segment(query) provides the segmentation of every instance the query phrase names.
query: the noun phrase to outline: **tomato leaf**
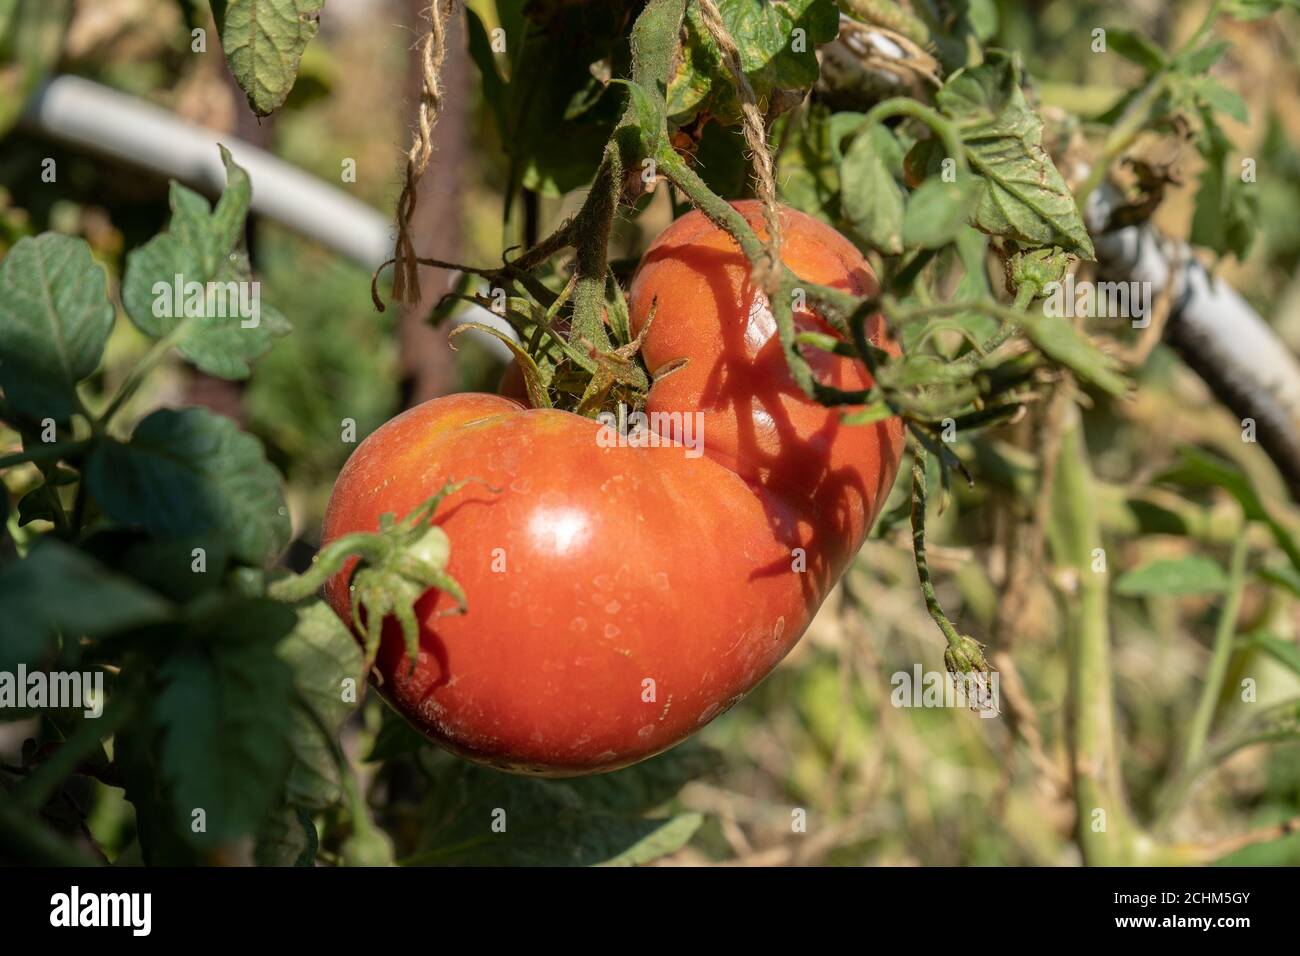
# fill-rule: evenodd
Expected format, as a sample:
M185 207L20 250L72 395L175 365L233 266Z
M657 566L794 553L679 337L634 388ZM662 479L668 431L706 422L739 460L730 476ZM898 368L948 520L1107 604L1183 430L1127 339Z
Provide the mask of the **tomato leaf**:
M467 46L469 54L479 71L482 82L480 87L485 101L491 111L502 141L506 141L507 104L508 88L497 67L496 58L484 24L478 12L466 5Z
M1243 21L1248 21L1262 18L1285 8L1300 10L1300 0L1225 0L1221 9L1222 14Z
M946 182L941 178L932 178L925 181L909 198L902 225L902 238L905 246L935 249L940 248L955 240L963 231L979 197L978 185L971 176L960 181Z
M64 422L80 405L76 392L76 384L93 373L98 366L115 316L108 299L105 272L92 258L89 245L83 240L47 232L38 237L20 239L0 264L0 386L9 405L37 419L48 417Z
M956 72L935 96L941 111L956 123L966 149L967 159L984 186L972 225L985 232L1041 247L1056 245L1083 258L1093 259L1093 246L1072 195L1042 144L1043 122L1023 97L1016 58L991 50L985 63Z
M1246 123L1250 120L1248 110L1244 101L1235 91L1208 77L1199 77L1193 83L1192 89L1195 96L1211 110L1224 114L1241 123Z
M248 378L253 361L270 350L273 338L287 334L292 327L278 311L261 302L260 283L252 281L249 261L240 247L252 192L246 172L234 162L228 150L220 148L228 179L227 187L214 209L202 196L173 181L170 194L172 216L169 229L128 254L122 296L130 320L142 332L156 339L169 335L180 354L204 372L227 380Z
M1296 597L1300 599L1300 572L1290 566L1262 568L1258 572L1258 576L1263 580L1285 589Z
M1187 73L1192 74L1204 73L1213 67L1231 47L1231 43L1227 41L1213 41L1180 57L1178 61L1178 66Z
M1190 240L1193 244L1205 246L1221 254L1231 252L1239 259L1244 258L1253 241L1255 228L1259 216L1257 191L1243 182L1240 177L1229 173L1229 158L1231 143L1219 125L1210 109L1203 108L1199 110L1203 126L1197 145L1205 160L1195 204Z
M319 839L314 823L309 813L300 807L286 806L273 810L267 817L257 835L254 860L258 866L279 866L310 867L314 865Z
M286 544L290 529L280 476L267 460L257 439L240 431L232 421L204 409L192 408L180 411L160 409L141 421L127 444L110 439L96 444L89 457L86 470L87 485L104 512L123 525L141 527L154 534L171 538L215 532L227 541L234 557L258 566Z
M615 79L610 82L625 87L629 90L629 105L627 115L635 118L635 125L641 137L643 154L647 156L655 156L665 135L665 118L661 99L656 97L642 86L631 80Z
M1214 861L1211 865L1229 867L1291 867L1300 866L1300 833L1294 833L1287 836L1265 842L1250 844L1235 850ZM1264 16L1263 12L1255 16Z
M874 124L854 138L845 154L840 170L842 210L852 227L867 243L885 253L895 255L903 252L904 193L895 176L901 171L902 150L891 131L881 124Z
M725 761L720 752L692 739L657 757L617 771L568 781L585 803L604 812L629 814L649 812L671 800L687 783L718 773Z
M1162 49L1142 35L1134 31L1123 29L1110 28L1105 31L1107 48L1142 67L1150 74L1166 66L1167 59Z
M1249 644L1260 649L1298 675L1300 675L1300 647L1293 641L1284 640L1273 635L1259 632L1246 635L1245 641Z
M6 133L16 123L24 108L28 97L45 76L55 67L62 49L64 36L73 11L73 0L44 0L36 3L19 0L0 1L0 135Z
M197 625L188 645L174 653L158 669L163 685L153 705L154 717L162 733L158 768L192 842L202 846L218 845L255 832L279 797L290 765L291 750L284 720L292 702L291 669L276 654L277 643L295 626L293 609L267 599L234 600Z
M551 369L539 366L532 356L514 339L499 329L481 322L462 322L451 333L448 338L449 343L457 336L471 329L479 331L494 337L508 348L518 365L522 375L530 404L536 408L550 408L552 404L548 391L552 376Z
M626 45L610 39L621 34L620 26L628 5L624 0L613 0L599 4L530 5L515 19L517 27L504 24L512 53L509 81L504 92L505 121L503 143L511 159L509 197L522 185L545 196L557 196L587 184L597 168L607 142L622 112L621 97L610 91L593 96L591 63L627 57ZM565 118L576 97L585 99L585 110Z
M422 836L414 861L441 864L556 866L632 865L645 863L683 847L703 821L697 813L654 819L611 811L583 800L580 789L567 782L545 781L510 775L474 765L439 761L440 769L425 817L431 824Z
M328 605L317 599L297 607L297 623L276 649L276 656L287 665L292 675L294 703L289 713L287 733L293 755L286 787L286 800L295 806L322 810L341 800L338 764L336 758L338 732L355 707L365 683L365 666L362 651L354 636Z
M1155 594L1168 595L1213 594L1225 593L1229 586L1228 578L1219 565L1211 559L1199 556L1190 556L1177 559L1158 559L1125 573L1116 581L1115 588L1118 593L1128 596Z
M1300 548L1290 528L1275 517L1265 505L1250 478L1233 463L1212 455L1192 446L1184 446L1179 449L1179 461L1160 475L1157 480L1193 487L1215 487L1224 489L1239 502L1247 519L1262 522L1269 528L1278 546L1285 552L1294 568L1300 571Z
M113 766L123 785L126 799L133 805L137 835L143 861L152 865L197 865L200 859L193 844L187 837L188 828L182 825L160 771L161 732L151 709L131 721L116 734L113 741Z
M258 116L268 115L284 103L294 85L303 51L317 33L324 0L212 0L211 5L228 65L239 86L247 96L249 105Z
M171 604L81 552L51 537L40 538L25 559L11 561L0 572L0 606L3 610L4 641L0 641L0 671L13 671L19 663L36 664L47 658L59 633L71 641L86 637L99 638L168 620L173 614Z
M1065 319L1031 312L1023 313L1021 324L1027 337L1043 354L1072 370L1083 379L1115 397L1123 397L1128 392L1128 383L1121 373L1115 360L1094 345Z
M737 45L742 67L763 110L776 90L808 90L819 76L815 45L828 42L838 35L839 13L833 0L717 0L716 4L726 29ZM727 125L739 124L741 115L735 87L719 48L710 35L695 4L687 6L681 59L667 89L668 111L671 121L683 126L704 111Z
M778 122L784 124L797 124L787 139L787 148L780 153L778 175L783 200L799 210L835 223L842 221L839 166L844 158L839 149L839 138L861 126L864 114L852 112L829 113L826 106L813 102L804 113L782 117Z
M150 538L139 532L117 527L110 527L93 533L82 543L85 551L168 599L182 605L221 587L225 580L230 558L225 542L219 535L207 534L171 539ZM202 561L197 560L196 549L201 549Z
M685 812L672 817L645 821L653 826L630 846L600 864L604 866L637 866L670 855L685 846L703 823L703 816L695 812Z

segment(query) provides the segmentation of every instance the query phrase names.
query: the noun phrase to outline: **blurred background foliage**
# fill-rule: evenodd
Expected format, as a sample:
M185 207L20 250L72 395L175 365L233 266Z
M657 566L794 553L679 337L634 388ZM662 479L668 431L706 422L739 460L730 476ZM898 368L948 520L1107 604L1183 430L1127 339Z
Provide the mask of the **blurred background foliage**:
M580 782L513 782L558 822L512 857L514 862L586 861L594 820L604 821L620 862L817 864L1077 864L1063 735L1066 679L1062 615L1045 574L1032 577L1021 615L999 622L1009 539L1032 505L1035 462L1013 424L959 446L977 476L974 489L957 488L930 530L940 596L959 627L1015 661L1003 680L1004 708L1033 726L1034 748L1008 724L959 709L898 709L890 704L890 674L943 668L943 647L917 593L901 485L856 566L789 659L746 700L682 748L637 770ZM288 161L338 185L340 156L357 160L357 180L342 187L387 215L396 199L412 104L410 55L418 5L404 0L330 0L290 99L269 119L252 120L214 45L207 55L189 55L187 29L209 23L205 3L170 0L78 0L59 70L89 77L227 134L251 139ZM355 418L359 439L401 409L406 399L398 310L374 311L367 271L272 223L255 219L249 244L264 294L294 325L244 386L209 382L177 363L134 399L139 412L165 404L212 404L258 435L287 479L296 540L309 555L334 475L353 446L339 442L339 421ZM1158 347L1140 371L1132 403L1095 402L1085 419L1114 577L1156 559L1201 555L1223 565L1243 526L1236 502L1222 489L1167 488L1154 482L1187 443L1212 449L1247 473L1290 529L1297 512L1258 449L1241 443L1239 423L1173 355ZM1223 21L1218 32L1232 44L1214 76L1246 101L1250 121L1223 120L1236 152L1259 159L1257 238L1244 262L1227 256L1215 266L1300 351L1300 17L1282 16L1259 22ZM1115 596L1111 618L1125 779L1133 805L1147 815L1179 763L1178 744L1207 666L1219 599L1215 594ZM1201 20L1206 1L971 0L970 18L983 42L1020 51L1051 132L1068 139L1080 116L1100 116L1142 77L1137 65L1085 54L1094 26L1133 29L1169 49ZM19 127L0 147L0 254L21 236L52 230L86 238L116 284L126 252L166 224L166 182L50 143ZM372 695L344 736L383 833L358 835L410 862L490 862L458 828L466 807L492 807L505 778L426 747ZM459 62L463 141L439 143L430 188L453 193L459 260L489 265L575 208L580 194L518 196L503 220L503 196L516 175L472 64ZM1300 742L1243 748L1198 782L1170 827L1175 838L1209 843L1300 816ZM1260 649L1236 653L1218 719L1228 725L1243 707L1234 692L1242 676L1255 678L1262 703L1300 696L1300 672ZM1238 632L1266 632L1294 651L1300 605L1295 595L1251 577L1245 589ZM88 826L109 857L132 858L132 811L118 790L95 784ZM443 392L492 386L501 369L496 355L463 337L435 387ZM746 188L730 132L714 127L698 151L707 176L734 197ZM674 214L663 188L645 210L619 224L616 253L632 257ZM1193 159L1155 220L1171 235L1189 235L1199 171ZM147 344L128 322L118 322L97 387L109 392ZM1300 833L1227 857L1240 862L1300 864ZM1191 533L1161 534L1142 519L1153 512L1182 514ZM783 185L796 201L802 181L798 154L782 157ZM46 156L59 162L58 184L31 189ZM330 861L332 828L336 810L321 821L321 860ZM498 24L495 3L470 2L489 30ZM672 827L647 826L641 813L658 809ZM807 834L791 832L797 810L808 814ZM587 835L578 839L563 823L580 819ZM3 746L21 742L9 728Z

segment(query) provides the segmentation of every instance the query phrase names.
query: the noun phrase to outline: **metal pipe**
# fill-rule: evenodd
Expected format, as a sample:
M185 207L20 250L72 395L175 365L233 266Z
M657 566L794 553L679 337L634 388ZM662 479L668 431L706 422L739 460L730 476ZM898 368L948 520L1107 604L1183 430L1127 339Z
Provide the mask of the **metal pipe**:
M223 190L226 179L217 144L227 146L236 162L248 172L252 186L251 212L274 220L372 271L393 255L392 221L364 202L257 147L180 118L154 105L77 76L61 75L48 80L31 98L22 117L24 127L96 155L108 157L185 183L214 196ZM487 323L513 336L513 330L503 318L471 304L450 319L455 324L470 320ZM485 336L484 345L505 360L511 357L509 350L497 340Z

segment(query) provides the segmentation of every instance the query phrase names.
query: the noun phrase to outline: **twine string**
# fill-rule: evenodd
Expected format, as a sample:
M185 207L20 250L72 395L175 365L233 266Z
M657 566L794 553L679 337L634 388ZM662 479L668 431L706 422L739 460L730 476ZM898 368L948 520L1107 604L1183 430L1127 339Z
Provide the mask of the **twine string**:
M739 51L713 0L696 0L703 21L710 35L721 51L723 59L736 84L742 115L742 132L753 167L757 195L762 205L767 232L766 262L755 266L754 281L770 295L778 277L782 236L773 157L767 141L766 126L752 86L742 67Z
M433 133L443 102L441 73L446 54L446 31L455 0L431 0L428 15L431 27L420 39L417 47L421 76L421 87L416 129L407 156L404 185L397 204L397 235L394 258L393 299L410 304L419 298L418 263L411 230L417 203L417 188L419 180L429 166L433 152Z

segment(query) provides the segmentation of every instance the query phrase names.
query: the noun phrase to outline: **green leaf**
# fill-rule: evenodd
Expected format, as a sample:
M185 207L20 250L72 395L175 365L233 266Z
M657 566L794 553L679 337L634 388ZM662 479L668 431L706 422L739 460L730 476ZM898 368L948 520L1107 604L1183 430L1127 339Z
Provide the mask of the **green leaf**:
M818 79L819 69L815 53L816 46L834 39L838 35L839 15L834 0L717 0L716 5L728 32L737 45L742 68L752 85L761 110L765 110L774 90L808 90ZM681 59L668 87L668 115L673 122L683 126L705 111L727 125L739 125L741 114L732 77L695 4L687 6Z
M1160 481L1195 487L1211 486L1224 489L1239 502L1247 519L1264 523L1270 530L1277 544L1287 555L1296 571L1300 571L1300 548L1289 528L1273 516L1260 497L1249 477L1235 464L1207 453L1193 446L1181 446L1178 462L1159 476Z
M144 862L151 865L193 866L201 862L195 848L187 838L189 833L189 819L183 828L166 788L160 769L161 732L150 710L131 721L116 734L113 741L113 766L135 813L135 828Z
M25 494L19 500L17 506L17 523L20 528L38 520L57 522L62 508L51 499L54 489L50 483L42 483Z
M1263 580L1283 588L1296 597L1300 599L1300 572L1291 567L1277 567L1263 568L1258 571L1258 576Z
M92 259L89 245L83 240L52 233L20 239L0 264L0 385L9 404L36 419L50 417L62 422L81 407L76 392L76 384L97 370L115 315L108 300L105 270Z
M175 538L208 533L220 533L237 559L256 566L278 552L288 540L290 528L280 475L267 461L258 439L241 432L233 422L202 408L179 410L161 409L140 422L128 444L109 439L96 445L87 462L86 481L93 496L107 515L126 526L137 526L159 536Z
M13 671L19 663L38 664L49 654L59 633L70 642L84 637L99 638L168 620L173 610L166 601L73 548L51 537L40 538L25 559L11 561L0 570L0 610L4 639L0 643L0 670Z
M642 139L642 150L646 156L655 156L665 135L665 118L661 101L639 84L629 80L616 79L611 82L628 88L630 96L630 114L635 117L636 125Z
M591 63L624 59L627 55L622 36L627 5L620 0L596 4L529 5L514 29L503 20L513 57L507 89L503 144L512 159L508 196L521 185L546 196L557 196L587 184L598 166L606 144L622 113L622 97L611 90L593 98ZM566 117L572 104L580 98L586 106L579 114Z
M428 738L415 729L409 722L387 705L382 708L380 727L369 752L363 758L366 763L381 763L403 755L412 754L433 746Z
M1208 43L1180 58L1178 64L1185 72L1192 74L1204 73L1213 67L1222 57L1231 46L1231 42L1219 40Z
M83 544L86 551L177 604L186 604L204 594L220 588L225 580L230 558L224 542L215 535L200 535L166 540L148 537L139 532L118 528L107 528L90 535Z
M634 843L602 864L604 866L634 866L648 863L676 852L687 844L705 820L700 813L687 812L666 819L647 821L655 826Z
M702 821L696 813L650 819L617 812L586 803L579 788L569 783L514 776L463 762L443 762L425 818L430 822L415 856L417 862L459 865L559 866L630 865L645 863L677 850L686 843ZM505 831L494 830L494 820L505 824Z
M671 801L685 785L692 781L716 775L724 766L724 756L718 751L691 740L653 758L624 769L585 778L577 778L567 781L585 805L609 813L638 814L652 811Z
M903 251L904 194L895 177L902 164L902 150L894 136L886 126L876 124L863 131L853 139L840 166L841 204L844 215L861 238L885 254L897 255Z
M1068 321L1062 318L1025 312L1021 321L1025 334L1044 355L1069 368L1084 380L1117 398L1127 395L1128 382L1119 371L1116 361L1094 345Z
M1072 195L1042 144L1043 122L1027 103L1019 84L1019 69L1014 59L998 51L989 51L986 63L966 68L953 75L935 97L942 112L956 123L966 149L968 161L985 186L972 224L984 232L1040 247L1056 245L1083 258L1092 259L1095 252Z
M1251 844L1237 849L1214 861L1211 865L1237 868L1244 867L1293 867L1300 866L1300 833L1294 833L1268 842ZM1269 11L1255 15L1264 16Z
M155 339L169 336L181 355L204 372L222 378L235 380L249 377L252 362L270 350L274 338L288 333L291 324L276 310L261 302L261 284L253 281L247 256L240 248L252 191L246 172L234 162L228 150L220 148L229 181L214 210L204 197L173 181L170 196L172 216L168 232L155 237L128 255L122 295L129 318L141 331Z
M1184 558L1154 560L1121 576L1114 585L1117 593L1129 596L1155 594L1168 595L1213 594L1225 593L1229 586L1228 578L1219 565L1211 559L1199 556L1189 556Z
M336 753L338 732L353 711L366 682L363 653L354 636L328 605L317 599L297 608L297 624L277 649L277 655L291 670L295 699L287 730L293 756L286 789L286 798L292 805L313 809L324 809L340 801L341 795Z
M154 716L162 732L159 768L180 819L185 823L195 844L206 846L221 844L255 832L281 794L291 754L285 723L292 701L291 670L276 654L277 643L295 626L293 609L272 600L247 599L231 602L199 626L196 639L169 657L158 670L163 686L154 703ZM195 833L196 810L203 810L207 828Z
M224 146L218 146L227 175L227 184L215 208L201 195L173 181L170 190L171 217L169 233L199 257L202 277L211 278L217 277L234 257L231 253L240 245L251 200L251 184L246 171L235 163L229 150Z
M62 49L65 32L71 19L73 0L0 0L0 135L6 134L17 121L26 105L29 96L48 73L55 67Z
M159 339L173 331L187 316L183 286L187 282L207 283L199 252L185 245L173 235L161 233L127 254L122 291L123 302L129 319L140 331L152 338ZM182 287L181 302L175 303L175 283L179 275ZM174 207L179 192L185 188L173 183L172 202ZM170 294L172 299L159 298Z
M1249 644L1260 649L1298 675L1300 675L1300 648L1294 641L1284 640L1272 635L1260 632L1256 632L1246 636L1245 641Z
M846 425L853 426L860 426L873 424L893 417L896 413L883 398L867 405L858 411L845 414L841 416L841 422Z
M1141 66L1149 73L1153 73L1165 66L1167 61L1164 52L1144 36L1134 31L1110 28L1106 30L1106 46L1126 59Z
M541 408L551 408L552 404L548 391L551 381L551 369L547 367L540 367L531 354L514 338L497 328L480 322L466 321L457 325L449 336L449 342L455 337L468 331L473 330L487 334L497 339L512 353L523 378L528 399L532 407Z
M841 220L840 178L838 168L843 160L838 144L844 136L861 127L864 114L847 112L831 114L825 105L812 102L805 112L785 115L777 121L783 128L776 135L786 137L787 146L778 157L778 179L784 201L800 210L835 223ZM743 151L737 149L741 160L742 186L745 172ZM710 129L721 128L711 123L704 136L707 142Z
M903 242L907 247L939 248L955 241L964 230L979 196L978 185L969 177L960 182L945 182L940 178L932 178L925 181L909 198L903 221Z
M319 839L313 820L307 811L299 807L285 806L272 811L258 832L253 861L259 866L310 867L314 865Z
M702 179L719 196L728 197L745 196L749 187L749 168L742 131L733 127L725 127L717 123L708 123L704 129L694 155L695 166ZM789 202L789 178L779 176L785 201Z
M1208 77L1200 77L1195 81L1193 89L1199 100L1212 110L1229 116L1238 122L1245 123L1249 122L1249 114L1245 103L1236 92Z
M496 56L493 50L484 24L478 13L466 5L467 45L469 55L479 70L483 97L491 111L502 141L506 141L507 104L508 88L497 67Z
M1285 8L1300 10L1300 0L1225 0L1221 8L1221 14L1243 21L1248 21L1262 18Z
M324 0L212 0L212 7L228 65L239 86L246 93L250 107L260 116L267 115L284 103L293 86L304 49L317 33Z
M1193 244L1205 246L1221 254L1231 252L1240 259L1244 258L1252 243L1258 215L1258 195L1256 190L1240 180L1240 176L1230 175L1228 163L1231 144L1210 110L1203 108L1199 111L1203 127L1197 146L1206 160L1196 198L1190 240Z

